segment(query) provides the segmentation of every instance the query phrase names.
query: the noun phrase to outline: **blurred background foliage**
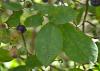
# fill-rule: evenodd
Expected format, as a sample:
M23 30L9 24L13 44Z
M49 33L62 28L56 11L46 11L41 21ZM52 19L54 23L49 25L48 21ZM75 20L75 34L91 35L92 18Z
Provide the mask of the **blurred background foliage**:
M94 6L92 5L90 0L0 0L0 71L100 71L100 52L97 52L99 51L100 51L100 6ZM20 31L16 30L16 27L21 24L25 26L27 30L26 31L25 33L21 33ZM59 33L59 28L61 29L64 39L64 41L63 46L68 47L73 47L71 48L61 48L62 46L62 36L60 32ZM48 49L45 48L48 46ZM36 41L34 40L36 37ZM36 48L34 47L36 44ZM42 44L43 46L44 48L42 48ZM97 47L98 47L98 51L97 51ZM49 25L45 25L48 24L49 22ZM90 39L91 37L92 41ZM71 25L68 24L70 23ZM67 24L69 25L64 25ZM54 48L57 47L56 49ZM88 48L83 48L86 47Z

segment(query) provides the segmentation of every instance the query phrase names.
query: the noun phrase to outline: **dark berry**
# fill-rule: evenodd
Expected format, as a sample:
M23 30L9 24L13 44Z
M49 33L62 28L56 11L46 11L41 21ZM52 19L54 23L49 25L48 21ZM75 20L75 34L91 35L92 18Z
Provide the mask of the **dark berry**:
M16 29L20 32L23 33L27 30L26 29L24 25L18 25Z
M100 0L91 0L91 5L96 6L100 6Z
M44 2L48 2L48 0L41 0Z

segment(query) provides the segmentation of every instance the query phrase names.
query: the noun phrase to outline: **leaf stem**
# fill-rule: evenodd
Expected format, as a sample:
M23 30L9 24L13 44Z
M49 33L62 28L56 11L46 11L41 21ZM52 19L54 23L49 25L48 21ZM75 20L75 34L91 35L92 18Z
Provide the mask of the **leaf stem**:
M90 24L91 26L96 27L96 25L88 21L84 21Z
M26 48L27 55L28 57L28 53L26 44L25 39L23 34L21 32L21 36L24 44L25 50Z

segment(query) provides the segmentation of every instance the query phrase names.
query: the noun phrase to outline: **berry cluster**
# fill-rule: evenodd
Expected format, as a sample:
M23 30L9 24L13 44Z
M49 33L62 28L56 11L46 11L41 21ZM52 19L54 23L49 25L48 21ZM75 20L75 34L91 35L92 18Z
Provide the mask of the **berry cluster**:
M96 6L100 6L100 0L91 0L91 5Z
M26 31L26 27L23 25L18 25L16 29L17 30L22 33L24 33Z

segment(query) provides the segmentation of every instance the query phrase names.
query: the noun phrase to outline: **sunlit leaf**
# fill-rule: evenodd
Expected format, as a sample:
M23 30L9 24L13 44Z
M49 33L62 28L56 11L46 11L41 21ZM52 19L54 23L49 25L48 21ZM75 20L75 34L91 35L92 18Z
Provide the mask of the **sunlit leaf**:
M39 14L35 15L33 15L29 17L25 20L25 25L28 26L32 27L33 25L33 27L41 25L43 21L43 17Z

